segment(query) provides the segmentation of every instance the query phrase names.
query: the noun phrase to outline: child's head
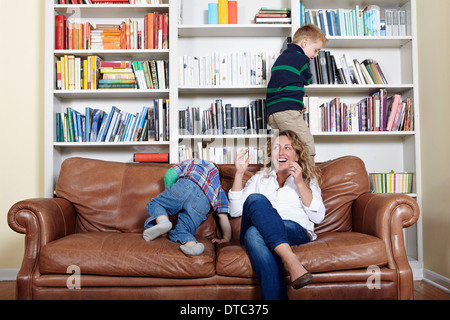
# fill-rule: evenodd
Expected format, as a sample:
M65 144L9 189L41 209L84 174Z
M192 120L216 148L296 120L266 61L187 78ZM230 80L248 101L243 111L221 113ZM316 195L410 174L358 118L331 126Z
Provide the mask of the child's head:
M293 37L292 43L299 45L303 50L306 55L311 59L317 57L319 51L324 47L328 40L323 33L321 29L316 26L312 24L308 24L299 28L295 33Z

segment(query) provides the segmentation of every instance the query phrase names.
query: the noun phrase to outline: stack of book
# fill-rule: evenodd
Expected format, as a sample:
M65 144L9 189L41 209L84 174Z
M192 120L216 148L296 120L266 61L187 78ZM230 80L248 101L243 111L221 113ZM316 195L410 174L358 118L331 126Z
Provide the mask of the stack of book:
M371 191L375 193L412 193L413 177L413 173L395 173L392 171L389 173L369 173Z
M398 93L388 97L386 89L382 89L368 97L363 99L356 103L345 103L339 98L335 98L328 102L320 103L317 97L305 97L305 101L306 109L304 113L304 117L310 128L311 132L356 132L379 131L414 131L414 113L412 99L406 99L401 102L401 97Z
M271 69L276 58L276 54L263 53L240 52L228 53L218 52L208 56L188 56L184 55L179 57L179 80L180 86L225 86L264 85L268 83L271 73Z
M99 56L89 56L84 61L82 58L71 55L65 55L57 61L57 81L56 86L57 90L75 90L108 89L132 89L136 88L141 89L168 89L168 61L164 60L136 61L103 61Z
M225 0L219 0L215 3L208 3L208 24L237 24L237 1Z
M245 106L234 106L228 103L224 104L221 99L216 99L215 103L211 103L211 108L195 107L187 107L186 110L179 110L179 129L181 135L197 135L250 134L266 134L268 129L267 122L267 116L264 99L257 99Z
M103 77L99 79L98 88L103 89L136 88L136 82L135 75L132 70L130 61L100 61L100 73Z
M365 85L388 84L388 82L382 71L378 62L369 58L361 62L356 59L352 59L348 53L344 53L341 58L337 58L328 51L322 50L318 53L318 57L311 60L310 69L313 77L311 84L358 84Z
M145 14L144 18L134 21L127 18L119 24L97 24L95 28L88 22L82 23L69 21L64 15L55 15L55 48L58 50L71 50L75 49L86 50L108 50L131 49L168 49L168 13L161 13L157 11Z
M66 112L56 113L56 142L119 142L142 141L169 141L169 100L161 99L155 99L152 106L142 108L142 111L135 114L129 112L125 112L114 106L112 106L109 113L99 109L93 109L86 106L84 115L78 111L70 107L66 107Z
M287 24L291 23L291 12L290 8L272 8L262 7L255 16L255 23L260 24L268 23L270 24L274 23L275 24L281 23L282 24Z
M191 145L179 144L178 151L179 161L183 161L189 159L198 158L213 162L216 164L234 164L235 162L236 155L244 149L248 149L248 154L250 158L249 164L264 164L265 159L267 159L267 152L266 146L260 147L250 146L246 147L226 146L222 145L218 146L214 146L213 144L206 144L205 148L200 141L195 149Z
M371 5L367 6L363 9L356 5L354 9L348 10L343 9L329 10L324 9L316 10L307 10L304 5L300 2L300 25L313 24L319 27L326 36L407 36L406 14L406 10L392 9L383 9L376 5Z
M150 60L148 61L134 61L132 64L136 77L138 89L168 89L168 61L164 60Z

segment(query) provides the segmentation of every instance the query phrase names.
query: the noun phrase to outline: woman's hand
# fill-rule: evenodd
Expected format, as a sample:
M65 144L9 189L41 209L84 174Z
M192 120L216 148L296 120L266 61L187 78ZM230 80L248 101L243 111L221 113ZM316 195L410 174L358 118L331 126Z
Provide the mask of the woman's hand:
M294 178L294 180L296 184L301 183L303 182L302 167L296 162L291 162L289 165L289 172Z
M294 181L297 186L298 192L299 192L299 196L302 200L303 204L307 205L306 206L310 205L313 197L312 193L309 187L308 187L303 179L303 174L302 176L303 171L301 166L296 162L291 162L289 165L289 173L294 177Z
M235 170L236 168L235 176L231 190L234 191L241 191L243 188L243 177L248 167L250 159L250 156L247 157L247 159L245 158L249 151L249 148L238 153L235 160Z
M250 159L250 156L246 157L248 155L249 151L249 149L244 149L246 150L243 150L237 154L235 162L236 173L243 174L244 174L248 167Z

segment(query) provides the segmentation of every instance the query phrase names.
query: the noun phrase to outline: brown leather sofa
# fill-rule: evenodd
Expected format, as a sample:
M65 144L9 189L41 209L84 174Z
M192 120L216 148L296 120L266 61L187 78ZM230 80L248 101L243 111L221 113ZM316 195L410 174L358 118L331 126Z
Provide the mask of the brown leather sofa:
M32 199L19 202L12 206L8 215L8 223L14 231L25 234L25 252L22 265L17 278L17 299L259 299L259 287L244 247L238 243L240 218L231 219L234 241L217 246L209 240L221 231L216 228L215 216L211 215L199 228L195 237L205 245L204 254L197 256L186 256L179 250L179 246L163 236L147 243L141 236L144 221L147 217L146 203L163 190L163 177L170 164L145 164L109 162L79 158L70 158L63 162L56 186L56 197L51 199ZM314 277L313 283L299 290L287 289L290 299L413 299L412 272L406 257L402 229L415 223L420 215L417 203L406 195L369 193L369 183L364 164L359 158L349 156L319 164L323 174L322 194L327 211L324 221L315 228L319 238L312 243L292 248L301 261ZM234 165L220 165L222 184L226 192L231 186L234 174ZM252 171L258 170L258 166L251 166Z

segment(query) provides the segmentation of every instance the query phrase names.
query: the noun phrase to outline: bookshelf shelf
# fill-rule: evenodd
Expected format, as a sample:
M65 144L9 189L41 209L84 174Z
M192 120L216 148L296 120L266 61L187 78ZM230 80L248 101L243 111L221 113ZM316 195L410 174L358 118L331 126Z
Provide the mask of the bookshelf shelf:
M89 147L96 148L117 147L143 146L159 146L157 145L165 146L171 143L167 141L148 141L146 142L55 142L53 147L66 148L80 148Z
M371 132L312 132L312 135L316 137L366 137L369 139L373 137L384 137L388 138L393 137L401 137L414 136L416 132L412 131L375 131Z
M328 36L327 39L329 40L326 47L339 48L354 48L356 45L361 47L372 48L399 48L412 41L412 36L394 36L389 37L387 36L365 36L361 37L353 36Z
M102 59L115 60L125 59L132 60L141 60L149 57L150 56L154 59L167 59L169 55L169 49L125 49L121 50L54 50L54 55L59 58L65 55L72 55L83 58L94 55L101 57Z
M265 138L269 138L272 136L269 134L229 134L217 135L219 134L210 135L204 134L206 135L179 135L178 139L184 139L193 140L200 139L206 141L206 140L219 139L254 139Z
M162 98L169 98L169 90L167 89L162 90L156 89L98 89L96 90L54 90L54 96L57 97L67 99L71 99L78 98L76 99L93 98Z
M250 85L248 86L215 86L193 87L189 87L185 86L179 87L179 93L184 95L201 94L220 94L235 93L258 94L265 94L266 89L266 85Z
M194 37L284 37L289 36L292 28L290 24L246 24L224 25L214 25L203 24L199 25L178 25L178 33L179 37L187 37L185 38Z

